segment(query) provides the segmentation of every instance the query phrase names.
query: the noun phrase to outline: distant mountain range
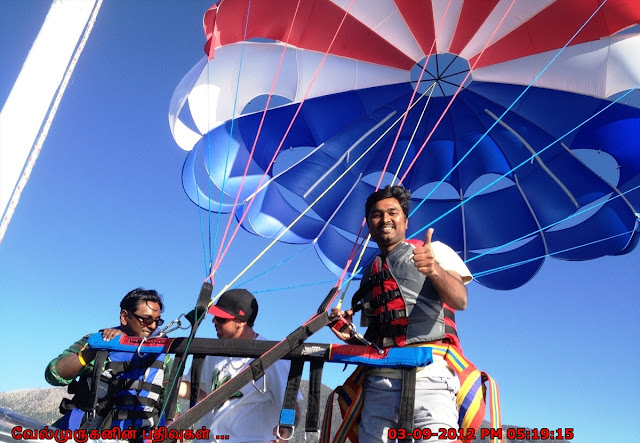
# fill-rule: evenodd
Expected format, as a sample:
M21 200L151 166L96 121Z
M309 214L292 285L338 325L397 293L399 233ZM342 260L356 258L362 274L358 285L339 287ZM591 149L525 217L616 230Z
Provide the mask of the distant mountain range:
M29 389L0 393L0 406L37 421L46 424L50 424L57 420L60 416L58 408L62 398L67 395L65 387ZM304 443L317 441L316 434L308 434L306 440L303 432L308 402L304 401L301 405L300 430L295 432L292 443ZM337 401L334 405L332 424L333 433L341 421ZM331 389L323 384L321 391L321 405L325 404ZM503 443L518 442L516 443L533 443L533 440L511 440L503 437ZM305 397L308 390L308 381L303 380L300 389ZM479 432L473 442L489 442L489 438L479 439ZM506 438L506 430L515 426L503 426L503 432ZM488 429L489 423L485 420L483 427ZM189 403L184 403L185 410Z

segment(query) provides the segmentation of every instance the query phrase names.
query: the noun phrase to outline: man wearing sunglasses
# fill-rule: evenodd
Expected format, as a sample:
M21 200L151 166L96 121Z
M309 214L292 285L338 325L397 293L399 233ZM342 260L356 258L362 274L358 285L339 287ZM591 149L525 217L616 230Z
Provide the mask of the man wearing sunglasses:
M74 394L72 399L63 399L59 409L66 414L53 425L60 429L106 429L116 425L125 430L129 425L134 429L144 429L157 425L161 402L164 378L170 374L167 365L171 363L170 357L163 354L150 356L143 359L124 352L111 352L100 371L93 369L97 351L87 346L88 334L79 340L50 362L45 371L45 377L48 383L55 386L69 385L68 392ZM122 334L134 337L150 337L164 321L160 316L164 307L161 297L156 291L137 288L125 295L120 304L119 327L102 329L103 340L109 340ZM94 374L101 374L96 396L93 382ZM96 410L94 415L88 412Z
M280 360L266 370L265 376L252 384L246 385L232 396L218 408L205 416L198 427L205 426L210 429L211 441L216 442L216 435L225 440L249 443L255 442L280 441L273 438L274 426L278 425L288 378L290 361ZM218 338L223 339L267 340L252 329L258 313L258 304L254 296L245 289L233 289L223 293L215 305L211 306L209 313L213 315L213 322ZM204 361L199 383L199 396L200 400L240 372L253 360L252 358L207 356ZM182 381L179 395L183 398L190 398L191 382ZM191 380L191 371L185 375L184 380Z

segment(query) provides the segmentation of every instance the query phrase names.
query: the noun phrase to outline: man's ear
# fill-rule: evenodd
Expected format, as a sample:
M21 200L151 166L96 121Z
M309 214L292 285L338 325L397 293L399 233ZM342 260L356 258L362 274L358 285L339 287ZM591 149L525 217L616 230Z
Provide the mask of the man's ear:
M125 309L121 309L120 316L120 322L122 326L127 326L128 322L128 313Z

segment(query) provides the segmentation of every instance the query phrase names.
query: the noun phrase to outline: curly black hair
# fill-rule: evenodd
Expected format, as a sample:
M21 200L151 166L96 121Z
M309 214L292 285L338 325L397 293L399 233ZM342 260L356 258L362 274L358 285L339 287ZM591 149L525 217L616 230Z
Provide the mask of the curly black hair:
M164 307L161 296L156 290L148 290L141 288L136 288L125 295L120 304L120 308L132 313L136 312L138 307L141 302L154 302L158 303L161 313L164 309Z
M409 210L411 194L408 190L401 186L387 186L371 194L367 199L365 206L365 216L368 220L368 216L371 209L378 201L389 198L395 198L399 203L406 217L409 215Z

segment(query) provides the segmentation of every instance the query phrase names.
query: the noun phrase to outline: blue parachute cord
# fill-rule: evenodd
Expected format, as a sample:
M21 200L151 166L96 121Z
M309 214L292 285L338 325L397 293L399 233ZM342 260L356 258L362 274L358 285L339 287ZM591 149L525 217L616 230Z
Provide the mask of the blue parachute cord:
M529 162L554 145L567 136L581 127L619 101L638 88L640 85L639 83L637 86L629 90L624 94L617 98L602 109L585 120L536 153L499 177L473 194L469 197L435 219L407 238L412 238L421 233L432 225L480 194L487 189L520 167ZM528 236L529 235L513 240L501 246L501 247L505 247ZM567 218L577 215L575 214Z
M262 272L238 284L236 287L246 287L247 284L252 281L272 271L296 257L306 250L313 243L309 243L302 248L298 248L299 250L295 253L269 268Z
M200 200L200 192L196 192L196 196L197 204L199 209L198 213L198 217L201 231L201 238L203 254L203 260L205 271L205 275L209 275L210 271L207 266L208 261L207 258L207 247L205 239L204 226L202 214L202 206ZM207 136L208 139L208 133ZM210 220L209 223L210 226ZM209 236L210 239L210 233Z
M540 256L513 263L488 270L482 271L474 275L474 278L477 278L506 270L548 257L580 248L586 246L609 240L614 238L633 233L635 231L629 231L617 234L601 239L596 240L562 250L547 254L540 255Z
M223 178L220 193L220 200L217 213L215 232L213 242L214 248L217 241L218 236L225 186L227 181L226 177L228 170L230 155L230 149L235 125L238 96L241 74L242 70L247 32L251 6L251 0L249 0L247 10L247 18L246 18L241 49L240 58L236 88L232 113L230 133L229 133ZM214 255L212 247L211 260L211 268L213 265L213 257ZM208 174L211 170L211 164L209 163ZM209 177L209 185L211 189L211 180ZM229 217L233 217L232 212ZM211 210L209 207L209 211L211 214ZM224 247L220 244L220 248Z
M526 239L526 238L549 229L574 217L596 209L613 200L640 188L640 184L624 192L618 194L602 202L587 207L562 219L530 233L524 235L503 245L495 247L479 255L466 260L465 263L468 263L512 244L519 241ZM636 217L636 225L638 225L638 220ZM577 247L587 246L584 244Z
M547 64L536 76L531 82L488 129L484 133L473 145L467 152L420 202L410 213L409 217L415 213L422 205L426 201L466 158L511 109L533 85L537 80L561 54L591 20L607 1L608 0L604 0L600 5L587 20L555 55ZM499 180L506 176L508 173L497 179ZM513 172L517 167L508 172ZM474 196L478 194L479 190Z
M477 278L510 269L534 261L579 248L628 234L633 234L634 231L627 231L627 232L616 234L602 239L596 240L559 251L543 255L507 265L479 272L474 274L473 277ZM354 279L357 274L361 272L363 268L361 266L355 273L344 282L342 286L344 286L350 281ZM637 231L640 226L640 214L636 214L638 218L636 222L637 227L635 231ZM630 190L631 191L640 188L640 185ZM472 260L466 260L465 263L467 263Z
M201 231L206 275L210 274L213 264L214 247L217 240L217 236L219 229L219 223L221 216L221 211L224 194L224 190L226 179L226 175L230 154L230 147L234 126L240 77L239 72L236 88L236 93L233 110L232 121L227 150L227 157L225 161L225 171L222 184L216 220L216 228L213 243L211 241L211 199L212 191L211 178L209 177L208 203L209 247L210 253L209 268L207 271L207 265L206 248L204 238L204 228L202 225L202 217L200 217ZM243 40L240 61L240 69L243 61L246 36L248 25L250 6L251 8L251 0L249 0ZM211 158L210 131L207 131L207 175L209 175L211 170ZM195 331L192 331L188 338L186 349L188 349L195 335ZM210 73L209 64L207 62L207 80L209 85ZM164 404L160 416L165 414L166 404ZM201 208L199 196L199 192L197 192L198 207ZM175 386L177 379L173 379L171 389ZM184 359L181 363L185 363Z
M303 284L284 287L278 288L255 290L252 291L254 294L272 292L281 291L305 287L317 286L318 285L330 283L335 283L335 279L328 280L312 283Z

